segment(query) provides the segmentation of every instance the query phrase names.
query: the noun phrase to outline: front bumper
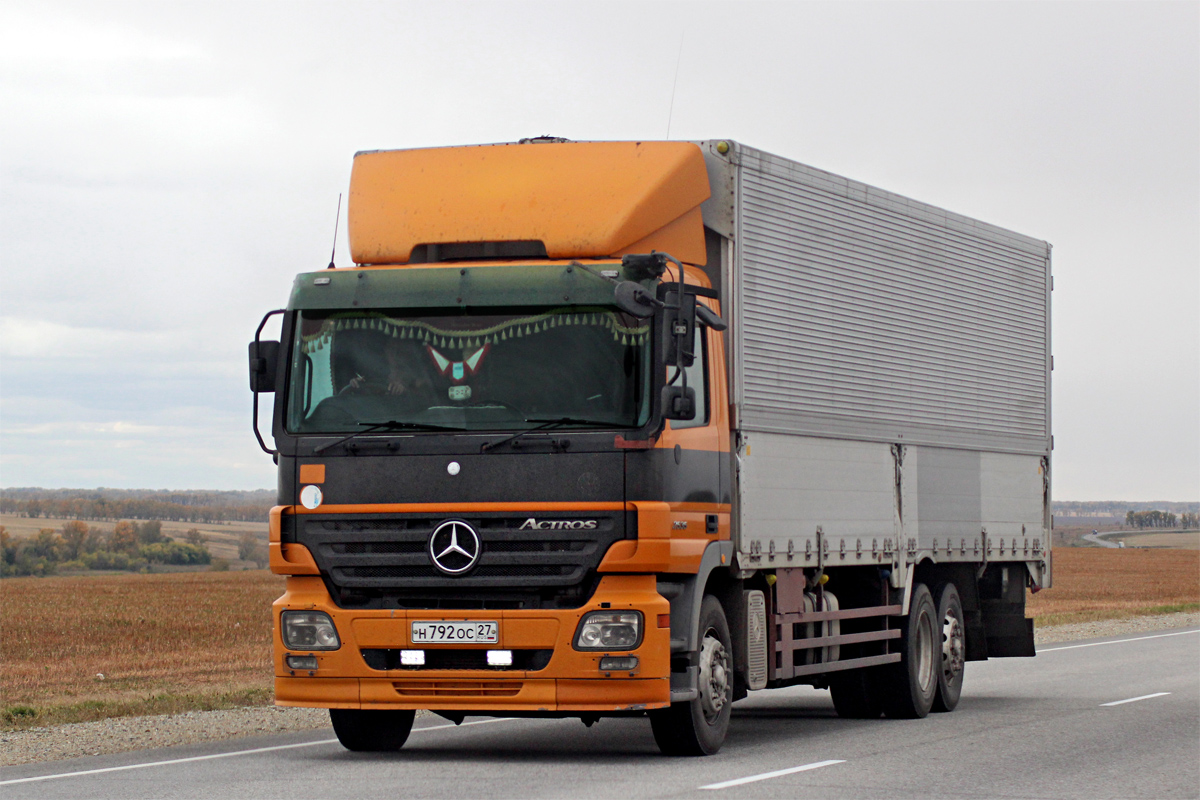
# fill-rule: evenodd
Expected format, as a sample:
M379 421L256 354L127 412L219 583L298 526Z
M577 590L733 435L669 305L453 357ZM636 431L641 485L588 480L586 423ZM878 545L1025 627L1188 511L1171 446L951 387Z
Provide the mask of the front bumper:
M669 602L657 593L654 575L610 575L603 577L593 597L582 608L558 610L357 610L337 608L331 601L320 577L289 576L285 594L274 603L274 646L276 705L289 706L366 709L420 709L495 712L623 712L665 707L670 703L670 652ZM363 649L495 649L552 651L548 665L538 670L500 669L372 669L364 658ZM571 646L579 621L588 612L602 608L633 609L643 612L645 629L641 644L634 650L582 653ZM280 636L279 621L282 610L323 610L334 620L342 643L337 651L287 650ZM499 643L489 645L412 645L409 637L412 619L445 621L496 620L500 625ZM600 672L601 657L635 655L640 661L633 672ZM285 662L287 655L316 655L317 670L291 670Z

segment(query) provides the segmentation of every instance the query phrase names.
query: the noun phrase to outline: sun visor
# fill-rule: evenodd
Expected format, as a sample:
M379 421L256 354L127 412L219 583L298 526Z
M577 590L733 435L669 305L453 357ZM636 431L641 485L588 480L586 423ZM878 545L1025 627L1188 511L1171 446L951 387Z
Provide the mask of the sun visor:
M351 256L359 264L408 263L416 246L460 243L541 242L551 259L606 257L658 249L690 264L705 263L703 224L699 207L711 194L700 147L688 142L584 142L514 144L366 152L356 154L351 179L348 213Z

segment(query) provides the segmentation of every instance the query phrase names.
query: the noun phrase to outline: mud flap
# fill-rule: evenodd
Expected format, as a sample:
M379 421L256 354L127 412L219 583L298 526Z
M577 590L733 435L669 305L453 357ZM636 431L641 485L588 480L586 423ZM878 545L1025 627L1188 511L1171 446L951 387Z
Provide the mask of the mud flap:
M990 614L985 611L984 616L988 657L1032 657L1036 655L1034 641L1034 620L1025 618L1023 614L999 613Z

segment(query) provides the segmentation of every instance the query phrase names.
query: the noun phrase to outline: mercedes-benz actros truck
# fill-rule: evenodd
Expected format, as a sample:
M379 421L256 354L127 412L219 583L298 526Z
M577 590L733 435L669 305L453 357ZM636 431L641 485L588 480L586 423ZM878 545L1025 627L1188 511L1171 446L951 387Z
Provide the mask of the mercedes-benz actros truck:
M354 159L347 209L352 266L300 273L282 315L281 340L264 341L261 324L249 351L256 436L278 465L278 504L270 514L270 568L288 579L274 610L275 698L279 705L328 708L338 739L350 750L393 750L403 745L419 708L447 717L646 717L664 754L714 754L726 739L732 704L754 691L803 684L828 688L842 717L915 717L956 708L968 660L1035 655L1025 596L1050 582L1050 247L1047 243L726 140L690 142L573 142L545 137L511 144L361 152ZM260 395L270 409L270 432L260 434Z

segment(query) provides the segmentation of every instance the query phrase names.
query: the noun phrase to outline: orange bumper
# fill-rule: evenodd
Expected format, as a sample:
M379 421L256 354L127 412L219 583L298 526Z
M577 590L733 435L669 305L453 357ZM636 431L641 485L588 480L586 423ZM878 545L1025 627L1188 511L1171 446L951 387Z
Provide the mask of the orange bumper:
M273 604L276 705L332 708L419 709L479 711L613 712L665 707L670 703L670 627L659 627L660 617L666 624L670 605L657 591L654 575L610 575L603 577L595 594L582 608L565 610L430 611L426 610L354 610L335 607L318 577L296 576L288 578L286 593ZM411 620L497 620L500 642L477 649L533 649L554 651L547 666L537 671L505 670L371 669L360 652L364 648L413 649L410 638ZM631 651L579 652L572 645L578 624L587 612L600 609L602 603L613 610L632 609L643 613L644 634L640 645ZM326 611L334 621L342 644L338 650L322 652L287 650L280 636L279 614L285 609ZM600 672L599 663L603 656L635 655L640 662L633 672ZM316 655L317 670L294 671L286 665L286 655ZM420 645L417 649L461 649L472 645Z

